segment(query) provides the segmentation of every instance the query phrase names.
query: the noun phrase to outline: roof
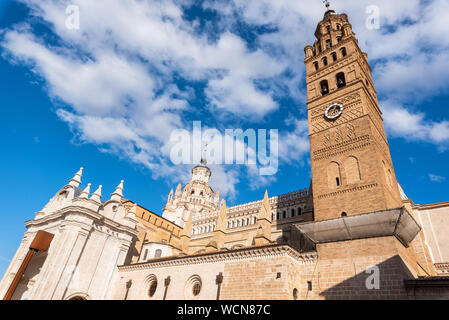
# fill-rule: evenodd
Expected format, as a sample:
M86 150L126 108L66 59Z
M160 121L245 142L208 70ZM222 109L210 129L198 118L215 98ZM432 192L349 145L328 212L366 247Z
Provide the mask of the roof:
M432 277L420 277L416 279L414 279L404 280L404 283L407 288L431 287L440 287L449 288L449 276L443 277L445 276L434 276Z

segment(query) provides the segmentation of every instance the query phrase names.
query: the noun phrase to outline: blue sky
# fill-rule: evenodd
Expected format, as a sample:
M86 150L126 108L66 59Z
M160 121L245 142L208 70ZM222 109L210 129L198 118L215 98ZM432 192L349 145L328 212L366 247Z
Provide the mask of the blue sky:
M129 1L125 7L118 1L70 1L37 0L9 1L1 0L0 5L0 92L2 112L2 146L0 190L2 202L0 233L0 274L4 272L25 231L23 222L31 219L80 167L84 166L83 184L103 185L105 200L121 179L125 179L125 196L157 213L161 212L170 189L188 180L191 166L175 166L169 162L167 140L172 130L182 128L191 129L193 120L201 120L205 126L222 130L229 128L279 129L279 172L273 177L262 177L246 166L213 166L213 187L219 189L230 205L261 199L266 188L274 195L309 187L310 173L305 100L304 46L314 41L313 33L324 11L321 1L254 0L204 1ZM380 8L381 29L371 30L365 27L367 1L335 1L331 4L337 12L347 12L362 49L368 52L388 136L396 174L407 195L417 203L429 203L449 200L449 114L448 110L449 92L449 38L446 33L449 10L448 1L368 1ZM67 30L65 8L70 4L80 5L80 30Z

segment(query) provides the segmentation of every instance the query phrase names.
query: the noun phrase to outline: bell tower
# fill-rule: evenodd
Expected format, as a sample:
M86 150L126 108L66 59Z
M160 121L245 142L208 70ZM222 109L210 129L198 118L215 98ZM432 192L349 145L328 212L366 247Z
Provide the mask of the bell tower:
M322 21L318 24L315 34L316 40L314 44L305 47L305 60L307 80L308 112L315 219L318 221L401 207L402 205L382 118L372 78L367 54L360 49L351 25L346 14L336 14L326 3L327 10Z

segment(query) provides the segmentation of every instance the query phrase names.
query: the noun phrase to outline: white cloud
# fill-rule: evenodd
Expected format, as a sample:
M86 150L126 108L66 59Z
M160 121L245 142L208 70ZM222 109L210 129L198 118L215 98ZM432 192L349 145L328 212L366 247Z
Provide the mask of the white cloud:
M289 132L280 136L279 147L279 155L281 159L291 164L296 163L300 163L304 164L303 161L304 157L309 154L310 150L308 125L308 121L305 119L300 120L291 118L286 121L286 125L294 128L293 132Z
M377 91L382 93L382 95L393 97L397 100L416 103L425 100L430 97L449 92L446 84L449 79L448 73L445 71L449 69L449 50L446 52L440 52L436 55L417 54L408 58L388 60L377 65L374 74Z
M280 0L251 0L207 1L203 6L218 10L220 32L209 38L206 33L197 33L198 22L185 20L182 7L192 5L192 0L137 1L101 0L76 0L68 1L46 0L22 0L53 32L57 40L48 42L46 36L34 32L30 20L2 31L1 45L8 60L28 65L42 79L56 104L58 116L69 124L80 141L97 145L101 150L123 156L152 170L155 177L182 176L183 166L174 168L168 160L168 138L172 130L191 126L186 115L197 117L210 116L222 124L267 123L270 115L281 107L279 98L292 98L299 106L305 103L303 47L314 42L313 32L325 9L320 2ZM377 91L389 97L382 104L386 126L391 135L417 141L434 143L443 151L448 147L449 125L448 119L436 120L416 108L415 103L449 91L445 84L449 81L449 37L444 37L449 19L449 3L443 0L395 2L387 0L373 0L368 5L378 5L381 11L381 30L368 30L365 26L367 3L351 0L331 5L339 12L347 12L362 48L370 54ZM280 130L279 155L284 164L304 163L309 151L308 131L303 108L286 122L286 130ZM218 167L214 182L223 194L236 195L235 187L243 170ZM237 19L254 28L265 27L273 31L255 37L252 46L235 33ZM81 23L79 32L65 28L67 4L80 6ZM193 87L197 83L204 84L205 105L192 105L196 99ZM254 186L268 185L275 178L255 178L254 169L247 167L245 173L254 179ZM175 84L179 76L188 86L181 88Z
M437 122L427 119L425 113L421 112L415 112L408 110L399 103L388 100L381 103L383 112L384 122L387 132L394 137L400 137L410 141L428 142L436 145L440 151L445 151L449 146L449 121L445 121L445 120Z
M182 119L184 112L194 111L195 106L188 103L193 94L190 86L182 90L175 85L174 75L179 74L187 81L206 81L205 93L209 102L208 109L212 113L219 109L238 117L250 115L261 117L277 109L278 105L269 91L259 89L254 81L272 78L281 72L284 66L262 50L249 50L244 40L229 32L222 33L216 42L211 44L205 36L195 33L193 25L183 19L181 7L173 1L154 1L150 3L139 1L99 1L76 0L69 2L80 7L81 24L79 32L65 28L65 10L68 2L52 0L35 1L23 0L31 9L34 15L45 21L59 39L56 43L45 42L43 36L36 36L31 25L26 22L4 31L1 44L8 60L29 65L37 75L43 79L50 95L60 107L57 111L59 117L70 124L80 141L96 144L102 151L116 153L148 167L158 176L172 172L162 152L172 130L188 126ZM225 170L217 172L223 193L235 193L233 186L237 181L232 173L224 180Z
M236 195L237 195L237 191L235 187L240 181L238 177L240 176L239 171L231 167L226 170L226 166L215 165L211 165L210 168L212 172L210 183L211 187L214 188L214 191L219 190L221 195L227 196L231 200L235 199Z
M441 182L445 180L445 177L433 174L429 174L429 179L433 182Z

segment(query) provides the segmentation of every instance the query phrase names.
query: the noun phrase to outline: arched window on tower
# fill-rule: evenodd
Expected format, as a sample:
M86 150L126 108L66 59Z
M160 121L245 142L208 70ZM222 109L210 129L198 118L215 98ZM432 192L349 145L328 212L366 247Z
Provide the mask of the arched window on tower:
M302 213L302 209L300 206L298 209L298 215L299 217Z
M157 258L161 257L162 253L162 250L161 249L157 249L155 252L155 256L153 257Z
M326 49L328 49L332 47L332 43L330 39L329 39L327 40L326 41Z
M390 169L388 169L388 178L390 186L393 187L393 177L392 173Z
M295 209L293 209L295 208L291 209L291 217L294 217L295 215Z
M328 64L328 62L327 57L323 57L322 62L324 64L322 65L326 67Z
M341 25L339 24L336 25L337 30L340 30L341 29Z
M344 168L346 175L347 183L350 184L356 183L360 181L361 179L360 169L358 159L352 156L351 156L344 161Z
M344 73L342 72L341 72L336 75L337 86L338 88L342 88L342 87L346 86L346 82Z
M328 25L326 28L327 33L330 33L331 29L330 25L329 27Z
M342 57L346 57L347 56L347 52L345 47L344 47L340 49L342 56Z
M334 63L337 59L337 55L336 52L332 52L331 55Z
M328 170L328 185L330 188L334 188L338 187L342 185L340 170L340 168L339 164L335 162L331 162L328 167L327 172Z
M327 80L324 80L320 82L321 91L322 95L325 95L329 93L329 89L328 82Z
M391 186L389 176L389 172L387 171L389 171L386 166L385 162L382 159L382 164L384 172L385 177L387 184Z
M317 61L316 60L313 64L314 65L314 69L316 72L319 68L319 65Z

